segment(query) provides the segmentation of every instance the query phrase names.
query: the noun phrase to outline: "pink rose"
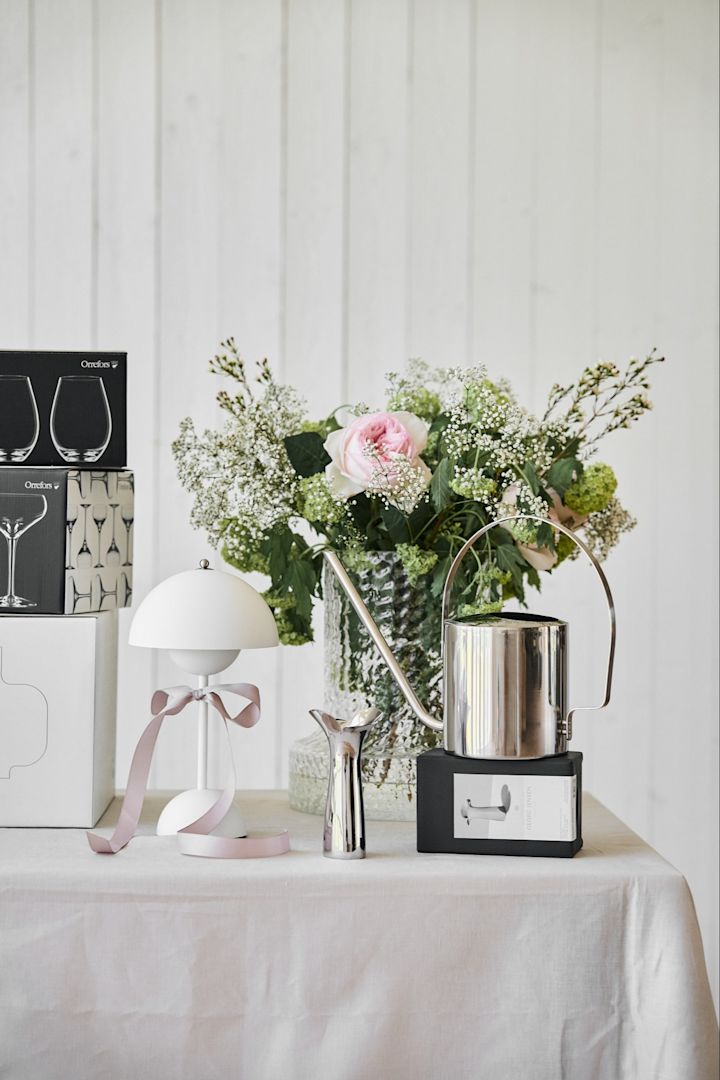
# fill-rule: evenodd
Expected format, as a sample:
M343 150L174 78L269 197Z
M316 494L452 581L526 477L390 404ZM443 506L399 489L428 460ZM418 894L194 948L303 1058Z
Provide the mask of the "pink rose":
M347 498L380 485L385 490L392 490L397 474L397 461L405 460L430 482L431 472L419 456L427 444L428 424L410 412L377 412L358 416L347 426L329 434L324 445L332 460L326 467L326 477L331 491L337 498ZM377 482L381 474L382 485Z

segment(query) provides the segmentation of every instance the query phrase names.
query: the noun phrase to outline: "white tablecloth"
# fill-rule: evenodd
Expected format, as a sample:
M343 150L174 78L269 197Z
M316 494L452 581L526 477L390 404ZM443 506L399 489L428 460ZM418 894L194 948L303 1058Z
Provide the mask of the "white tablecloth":
M81 831L0 830L0 1077L22 1080L294 1080L431 1080L623 1080L716 1080L717 1029L693 904L684 878L596 801L584 799L584 850L572 860L416 854L412 824L368 822L368 859L347 863L321 857L321 819L291 812L283 794L252 793L239 797L253 828L284 823L291 829L292 854L265 860L229 862L183 857L173 839L144 834L116 857L92 855ZM145 822L155 819L162 802L155 796L147 802ZM116 803L102 824L116 820Z

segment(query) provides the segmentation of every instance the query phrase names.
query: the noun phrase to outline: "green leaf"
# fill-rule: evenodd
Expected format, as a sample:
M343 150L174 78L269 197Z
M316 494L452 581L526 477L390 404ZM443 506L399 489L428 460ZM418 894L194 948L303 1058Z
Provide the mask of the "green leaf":
M428 434L444 431L447 426L448 426L450 418L447 413L440 413L435 417L430 426Z
M430 488L431 499L435 510L439 513L448 506L453 497L453 493L449 484L451 472L451 464L449 458L443 458L437 467L432 477Z
M443 592L446 578L452 562L452 558L449 554L446 558L438 562L435 567L433 572L431 584L431 593L434 598L438 598Z
M382 520L392 540L396 543L402 543L409 542L411 538L407 517L399 510L395 506L382 507L381 514Z
M521 598L524 592L523 577L528 565L517 547L513 545L502 545L496 549L496 560L499 567L511 574L513 586L517 595Z
M293 542L293 534L286 525L275 529L263 542L262 548L268 557L270 573L273 583L281 582L284 577Z
M573 457L567 457L554 462L545 477L546 484L554 489L558 494L562 498L575 477L581 475L583 467L581 462Z
M322 436L316 432L306 432L285 437L283 441L292 466L299 477L307 477L321 472L331 460L324 448Z
M554 534L553 530L549 524L543 522L538 526L537 533L537 546L542 548L545 547L554 552L555 550Z
M283 583L292 594L295 601L295 608L301 618L309 618L312 610L312 594L315 584L315 578L311 565L307 560L300 558L294 558L289 562Z
M536 497L540 491L540 482L534 465L531 461L527 460L522 467L521 473L531 490Z

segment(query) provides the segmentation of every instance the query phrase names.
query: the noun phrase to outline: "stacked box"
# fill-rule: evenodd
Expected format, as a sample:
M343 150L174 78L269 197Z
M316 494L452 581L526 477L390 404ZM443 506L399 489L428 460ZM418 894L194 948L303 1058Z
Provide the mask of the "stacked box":
M417 850L423 852L572 858L582 847L582 753L572 751L539 759L480 759L459 757L438 748L419 755L417 761Z
M126 353L22 352L0 351L0 826L93 826L111 799L114 787L117 647L117 609L131 604L134 518L134 474L126 468Z

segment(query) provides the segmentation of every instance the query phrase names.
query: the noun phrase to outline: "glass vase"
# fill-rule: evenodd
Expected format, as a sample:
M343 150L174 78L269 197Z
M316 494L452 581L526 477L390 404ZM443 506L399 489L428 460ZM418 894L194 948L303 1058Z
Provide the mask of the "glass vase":
M345 720L367 705L375 705L384 714L368 734L363 750L364 810L369 819L413 820L416 808L416 756L421 752L440 744L441 736L423 726L411 710L357 616L329 565L324 569L324 710ZM440 599L431 595L429 576L412 587L396 552L368 553L366 568L352 576L364 601L421 700L435 716L442 716ZM324 813L328 774L327 743L320 731L298 740L290 750L289 804L298 811Z

